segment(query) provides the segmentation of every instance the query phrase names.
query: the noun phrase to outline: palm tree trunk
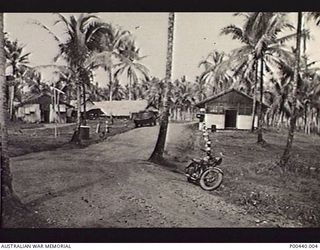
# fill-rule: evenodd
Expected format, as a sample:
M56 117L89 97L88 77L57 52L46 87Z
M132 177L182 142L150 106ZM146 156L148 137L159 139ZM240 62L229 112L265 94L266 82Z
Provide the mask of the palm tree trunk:
M263 63L263 57L261 57L260 62L260 102L259 106L258 123L258 138L257 142L259 143L263 143L264 142L262 129L263 119L263 111L262 107L263 99L263 71L264 67Z
M83 92L83 125L86 125L86 88L85 83L82 84Z
M58 91L57 96L57 102L58 116L58 123L59 123L63 122L61 121L61 117L60 102L60 94Z
M256 109L256 102L257 102L256 100L257 94L256 92L258 80L258 61L256 61L255 66L255 80L253 94L253 100L252 113L252 117L251 132L255 131L254 130L255 123Z
M308 121L307 117L308 109L308 104L306 103L304 107L304 132L307 133L307 121L308 123L307 119Z
M77 127L79 130L81 123L81 87L79 83L77 85Z
M302 12L298 12L297 30L296 47L295 59L296 61L295 63L294 78L292 94L292 112L290 120L289 128L286 146L282 156L280 160L280 167L284 168L287 164L289 160L293 142L294 134L298 112L297 111L297 103L298 83L299 79L300 63L301 31L302 16Z
M128 100L131 100L132 98L132 81L131 72L129 75L129 83L128 92L129 90L128 96Z
M15 194L13 190L12 183L12 175L10 169L10 163L8 147L8 134L7 127L8 115L8 111L6 93L6 88L5 65L6 61L4 49L4 44L3 21L3 13L0 13L0 128L1 132L0 155L0 184L1 188L0 195L1 198L0 203L1 218L0 219L0 228L3 224L4 215L10 212L14 208L18 206L22 205L19 199Z
M113 85L112 76L112 69L110 68L108 69L109 77L109 83L110 87L109 94L109 100L112 101L113 97L113 87L112 83Z
M81 117L81 87L79 81L76 86L77 96L77 115L76 130L75 130L73 135L70 141L70 142L75 143L80 143L81 141L80 135Z
M14 87L15 82L14 81L16 77L17 68L15 62L12 66L12 70L13 82L12 80L11 84L8 89L9 89L9 116L10 120L13 120L13 105L15 93L15 85Z
M164 109L162 115L161 114L160 127L158 137L155 148L149 160L155 162L159 162L163 160L163 157L166 139L167 134L168 122L168 117L169 113L168 110L169 106L168 99L168 85L171 80L172 74L173 47L174 29L174 24L175 14L172 12L169 13L168 22L168 34L167 47L166 70L166 86L164 96Z
M317 131L320 135L320 109L317 109Z
M10 120L13 120L13 109L14 95L15 87L16 86L13 85L9 86L9 98L10 96L9 105L9 114Z

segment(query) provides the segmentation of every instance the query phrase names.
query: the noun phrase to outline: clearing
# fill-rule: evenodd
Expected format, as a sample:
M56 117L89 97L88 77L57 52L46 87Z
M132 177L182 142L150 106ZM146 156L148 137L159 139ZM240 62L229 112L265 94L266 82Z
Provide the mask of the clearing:
M90 228L101 227L251 227L294 227L319 226L319 168L320 156L316 153L320 151L320 137L298 134L295 141L294 160L290 171L283 173L275 166L274 162L283 149L286 134L275 131L266 131L265 138L268 144L263 147L256 144L256 135L245 131L218 132L210 135L215 153L224 155L221 167L225 173L223 185L217 191L205 192L199 187L187 182L183 171L190 158L200 156L201 134L196 128L195 124L178 124L170 123L166 157L170 163L168 167L153 164L147 161L154 147L159 127L143 127L110 137L103 141L84 148L63 148L18 156L11 159L11 164L14 180L14 187L21 200L38 216L39 221L25 223L21 218L11 218L5 223L6 227L86 227Z

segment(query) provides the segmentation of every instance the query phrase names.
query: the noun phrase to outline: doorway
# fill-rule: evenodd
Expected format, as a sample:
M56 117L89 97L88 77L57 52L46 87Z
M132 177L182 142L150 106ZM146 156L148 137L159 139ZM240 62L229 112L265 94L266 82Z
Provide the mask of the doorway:
M225 110L225 128L236 128L237 114L237 110Z
M50 121L50 111L48 110L41 110L41 122L45 123L49 123Z

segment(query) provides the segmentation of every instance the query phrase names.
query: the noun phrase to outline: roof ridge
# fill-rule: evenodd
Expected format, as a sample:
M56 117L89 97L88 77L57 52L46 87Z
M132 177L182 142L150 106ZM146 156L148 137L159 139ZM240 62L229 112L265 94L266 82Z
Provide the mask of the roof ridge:
M254 98L253 97L247 94L240 90L233 87L230 88L226 90L222 91L221 92L211 96L202 101L195 104L195 106L198 106L205 103L213 100L220 97L233 91L234 91L246 97L251 99L253 102ZM262 103L262 104L268 107L269 107L268 105L263 102ZM255 100L259 103L261 102L259 100Z

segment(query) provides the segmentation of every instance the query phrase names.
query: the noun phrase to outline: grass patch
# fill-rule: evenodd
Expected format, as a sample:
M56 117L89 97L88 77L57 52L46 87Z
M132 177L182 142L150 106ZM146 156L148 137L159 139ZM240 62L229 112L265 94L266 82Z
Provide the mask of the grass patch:
M9 153L10 157L14 157L36 152L52 150L62 147L66 149L86 147L86 146L103 141L96 132L97 120L88 120L86 125L90 126L90 140L83 140L81 145L76 145L69 143L76 127L74 124L64 124L67 126L57 127L58 135L55 139L55 131L52 123L48 129L42 124L36 124L14 123L10 124L9 129ZM113 125L110 125L110 133L108 133L106 138L121 133L125 132L134 128L134 125L131 120L115 119Z
M320 227L320 185L319 181L320 175L320 157L319 153L320 145L320 137L316 135L309 136L296 132L292 155L285 171L279 168L277 163L284 149L287 134L271 129L264 132L264 139L268 142L264 145L256 144L257 134L246 131L221 131L214 133L210 133L214 155L222 155L223 159L221 167L224 172L224 180L222 186L212 193L221 196L227 201L242 207L249 213L257 216L264 220L276 221L280 217L296 221L298 225L312 227ZM195 127L186 126L182 137L175 143L168 144L166 158L180 163L181 171L186 166L188 158L204 156L200 149L204 147L201 132Z

